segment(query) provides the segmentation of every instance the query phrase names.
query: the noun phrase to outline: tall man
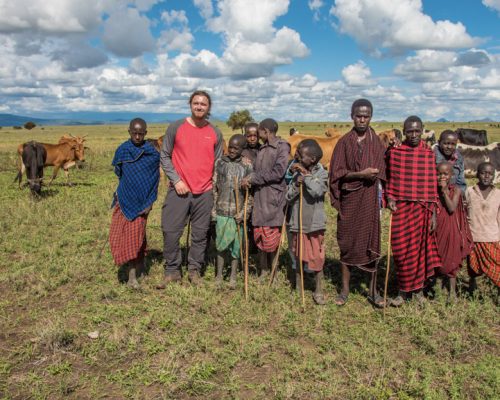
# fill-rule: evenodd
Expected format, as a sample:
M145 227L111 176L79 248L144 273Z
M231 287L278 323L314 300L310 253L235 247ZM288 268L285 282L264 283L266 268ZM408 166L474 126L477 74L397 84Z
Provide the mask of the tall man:
M203 263L207 244L207 236L213 203L212 186L212 178L215 161L223 154L223 140L221 131L208 121L211 107L211 97L206 91L196 91L190 96L189 103L191 110L191 116L177 121L169 125L163 141L160 160L163 169L170 182L170 186L162 210L162 226L164 241L165 274L163 283L156 287L160 289L165 288L168 283L181 280L181 265L182 259L179 244L180 239L189 217L191 222L191 245L188 256L188 279L195 285L200 283L199 271Z
M391 303L398 307L409 295L416 294L417 300L423 300L422 290L425 284L426 279L434 275L434 268L441 266L441 261L438 254L436 239L434 233L436 225L436 207L438 199L436 165L434 152L421 140L423 125L421 119L416 116L409 116L404 123L404 135L406 139L401 146L391 149L387 154L387 168L388 180L386 193L388 206L393 213L392 234L392 251L397 270L397 277L400 293Z
M353 129L340 139L334 150L330 165L330 190L332 206L338 210L337 225L337 239L340 250L340 256L342 272L342 290L335 300L336 305L344 305L348 298L351 269L354 266L371 273L369 300L377 307L383 306L383 299L378 293L376 286L377 269L380 256L380 203L379 199L380 183L386 180L384 155L385 148L381 141L370 126L373 110L372 104L367 99L358 99L352 104L351 115L354 125Z

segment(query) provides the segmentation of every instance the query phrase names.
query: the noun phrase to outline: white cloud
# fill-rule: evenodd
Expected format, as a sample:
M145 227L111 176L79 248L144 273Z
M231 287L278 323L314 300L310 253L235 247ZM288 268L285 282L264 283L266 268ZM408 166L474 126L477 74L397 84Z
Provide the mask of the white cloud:
M497 11L500 12L500 0L482 0L482 2L484 5Z
M213 13L213 9L212 0L194 0L194 2L195 6L199 9L201 16L206 19L212 17Z
M335 4L329 12L337 18L340 32L353 37L361 48L373 54L380 54L384 51L399 53L407 50L428 49L449 49L471 47L477 43L478 39L473 38L467 33L463 24L459 22L453 23L447 20L434 22L431 17L423 13L422 0L336 0Z
M168 26L177 26L176 29L170 29L162 31L161 35L158 41L158 46L160 50L171 51L180 51L186 53L191 52L194 39L188 24L189 22L184 10L176 11L178 10L172 10L169 12L163 12L161 18Z
M359 61L355 64L350 65L342 69L342 75L347 84L354 87L361 86L368 86L373 85L374 81L370 78L371 76L371 72L368 66L362 61Z
M308 5L311 11L313 11L313 15L315 20L319 20L320 16L320 10L324 5L324 4L323 0L309 0L308 3Z
M150 31L150 22L148 18L139 14L138 9L126 8L113 13L104 23L104 31L102 39L105 46L116 55L122 57L136 57L146 52L153 50L154 46L154 40Z

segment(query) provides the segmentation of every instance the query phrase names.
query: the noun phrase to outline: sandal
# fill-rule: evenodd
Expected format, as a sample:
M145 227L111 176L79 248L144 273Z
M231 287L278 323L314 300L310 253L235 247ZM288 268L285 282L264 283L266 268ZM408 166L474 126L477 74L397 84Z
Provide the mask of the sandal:
M390 301L390 305L395 307L399 307L403 305L405 301L405 299L400 295L398 295L398 296L394 298Z
M340 293L335 299L335 303L337 306L341 306L345 305L348 299L348 294L346 294Z
M380 294L376 293L374 297L370 296L367 297L368 300L374 307L379 308L384 308L386 304L383 297Z
M317 305L325 305L326 303L325 297L324 297L323 293L313 293L312 298L313 296L313 299Z

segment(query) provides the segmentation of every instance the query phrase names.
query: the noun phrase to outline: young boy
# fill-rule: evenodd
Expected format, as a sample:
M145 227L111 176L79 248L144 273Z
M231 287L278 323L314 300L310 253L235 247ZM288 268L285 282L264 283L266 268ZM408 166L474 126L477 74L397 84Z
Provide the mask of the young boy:
M119 179L118 188L114 194L112 206L114 209L112 217L109 237L111 251L115 264L121 266L128 262L128 286L134 289L140 288L137 279L144 267L144 259L147 242L146 237L146 225L148 215L157 196L159 180L159 169L160 155L153 145L144 140L147 133L147 124L143 119L135 118L130 122L129 129L130 139L119 146L115 153L112 164L115 168L115 173Z
M307 262L308 270L315 274L315 290L313 294L314 301L319 305L324 305L325 301L322 289L323 269L325 259L324 234L326 227L326 215L324 209L324 197L328 189L328 173L319 162L323 155L321 148L315 140L307 139L302 141L298 149L299 157L299 163L293 164L292 169L295 173L288 187L286 198L291 208L290 229L293 237L291 246L297 260L294 264L298 265L300 254L300 225L302 225L302 260ZM302 214L302 221L300 221L299 208L300 204L300 185L303 185ZM300 271L296 267L296 288L300 286Z
M437 146L433 146L437 164L439 164L446 161L452 165L452 175L451 184L456 185L462 192L463 195L467 187L464 174L464 161L462 156L457 149L458 137L454 131L450 130L444 130L440 136Z
M258 124L254 122L250 122L246 124L245 123L244 132L245 130L246 146L242 152L242 156L248 158L252 163L254 165L260 146L258 135Z
M241 226L245 214L244 193L238 186L241 179L249 175L253 170L249 161L242 158L242 152L247 142L243 135L237 134L230 138L228 146L228 153L216 161L214 169L213 182L213 188L214 206L212 212L212 218L216 220L216 236L217 264L216 281L219 286L223 283L224 252L229 250L231 258L231 272L229 285L230 289L236 289L236 279L240 254L241 241L243 237ZM249 197L246 216L249 217L252 207L252 198ZM236 192L238 196L238 211L236 207Z
M497 287L500 287L500 190L493 185L495 170L493 166L490 162L483 162L478 167L477 172L478 184L468 188L465 195L468 211L468 218L474 242L474 247L470 255L468 264L469 268L470 283L469 288L472 293L476 287L476 277L484 274L490 278Z
M254 192L254 209L252 215L252 223L254 227L254 238L259 251L261 280L269 274L272 261L276 255L280 239L280 229L284 220L284 216L286 184L284 178L289 158L290 146L286 141L276 136L278 129L278 123L272 119L266 119L261 121L258 128L259 138L263 143L257 155L254 168L254 172L242 180L241 185L244 189L253 186Z
M442 265L436 270L438 274L447 278L449 283L449 292L448 301L453 303L456 299L456 277L462 264L463 259L470 253L472 246L472 238L467 221L467 217L462 199L463 195L459 187L450 183L453 175L451 163L445 162L440 162L437 167L437 172L439 200L437 207L437 217L436 238L438 250Z

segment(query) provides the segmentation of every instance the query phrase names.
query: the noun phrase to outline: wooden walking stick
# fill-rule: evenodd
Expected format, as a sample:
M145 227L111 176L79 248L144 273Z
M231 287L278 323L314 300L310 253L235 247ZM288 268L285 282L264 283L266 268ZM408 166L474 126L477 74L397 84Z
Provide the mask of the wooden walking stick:
M299 263L301 282L302 305L304 308L305 304L304 283L303 260L302 261L303 255L303 241L302 232L303 228L302 223L302 218L303 196L303 185L300 181L299 188Z
M392 221L392 211L390 215L389 226L388 240L387 251L387 262L385 282L384 293L384 309L383 307L384 315L384 319L385 317L385 312L387 300L387 293L389 274L390 268L391 246Z
M234 178L234 188L236 207L236 214L240 213L239 212L239 196L238 179L236 175ZM240 225L237 221L237 232L240 250L240 260L242 265L244 264L243 253L243 252L240 229Z
M271 273L270 276L269 287L271 287L273 283L276 274L277 266L279 258L280 250L284 242L285 235L286 229L286 219L288 207L288 204L287 204L284 211L284 218L281 231L280 240L278 247L277 252L273 260Z
M245 248L244 278L245 300L248 300L248 266L249 248L247 224L247 214L248 200L249 192L248 187L245 189L244 212L244 222L243 220L244 228L244 236Z

